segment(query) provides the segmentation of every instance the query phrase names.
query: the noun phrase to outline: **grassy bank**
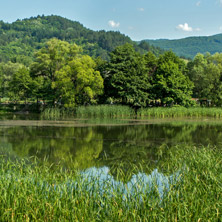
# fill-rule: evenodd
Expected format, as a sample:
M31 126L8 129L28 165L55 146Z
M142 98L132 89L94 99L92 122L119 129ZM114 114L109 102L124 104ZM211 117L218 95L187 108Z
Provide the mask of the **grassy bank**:
M221 118L222 116L222 108L217 107L219 108L212 107L208 108L209 107L188 107L190 108L182 107L174 107L170 108L166 107L158 107L154 108L142 108L138 110L137 115L139 117L155 117L159 118L176 117L208 117Z
M51 107L44 109L41 113L40 118L44 120L57 120L68 117L71 117L75 115L75 110L71 109L59 108L49 108Z
M56 109L46 109L43 113L44 117L49 119L50 118L52 119L56 117L63 116L74 115L77 117L102 118L119 117L123 117L154 118L152 117L158 118L162 118L185 117L191 117L196 118L205 117L222 118L222 108L210 107L188 107L190 108L182 107L162 107L142 108L137 111L137 115L134 109L128 106L116 105L99 105L95 106L81 106L77 107L75 111L67 111Z
M98 105L96 106L81 106L77 107L76 112L77 117L126 117L135 116L135 113L133 109L128 106L118 105Z
M214 149L208 147L202 148L177 146L172 148L164 147L158 151L160 156L165 155L165 161L160 164L159 170L165 173L165 177L169 178L176 173L179 178L164 188L164 193L157 188L162 183L153 177L152 185L146 186L144 190L140 188L146 180L137 181L133 185L133 192L129 188L129 184L124 184L120 182L114 184L112 176L105 180L98 182L99 173L96 178L84 173L66 171L55 166L53 170L48 166L40 166L36 163L29 164L30 160L13 161L0 156L0 221L209 221L222 221L222 170L221 166L222 158L222 154L220 150Z
M182 107L160 107L142 108L137 110L137 112L132 108L128 106L120 105L94 105L90 106L79 106L74 109L56 108L45 108L41 113L41 119L51 120L64 118L68 117L89 118L93 117L100 118L126 117L153 118L153 117L160 118L185 117L195 117L193 118L205 117L222 118L222 107L188 107L190 108ZM25 109L17 106L16 110L13 110L13 106L9 105L11 106L0 107L0 114L4 114L10 112L19 112L21 108L21 112Z
M41 113L41 118L44 119L48 119L50 120L63 118L73 116L80 117L78 118L85 117L96 117L101 118L120 117L124 117L135 116L135 113L133 109L127 106L117 105L98 105L96 106L80 106L75 109L52 108L48 108L44 109Z

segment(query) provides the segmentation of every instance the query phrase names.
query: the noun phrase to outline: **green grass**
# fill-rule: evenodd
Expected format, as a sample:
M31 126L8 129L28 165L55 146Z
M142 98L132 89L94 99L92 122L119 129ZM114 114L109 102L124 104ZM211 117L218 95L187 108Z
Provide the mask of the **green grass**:
M75 116L78 117L94 117L101 118L120 117L124 117L135 116L135 113L133 109L128 106L118 105L98 105L94 106L80 106L78 107L74 110L65 109L61 108L47 108L41 112L41 117L42 119L51 120L58 120L65 117Z
M113 188L113 180L103 180L102 190L97 177L84 177L80 172L64 170L59 166L55 166L39 165L35 162L30 163L31 160L21 160L17 161L0 156L0 221L222 221L222 154L221 150L208 147L184 147L180 146L172 147L163 146L158 151L160 158L160 162L158 170L163 172L168 176L176 173L180 173L179 180L175 180L168 188L162 196L157 188L158 184L153 179L153 185L147 188L147 190L135 189L134 194L123 192L123 185L129 192L128 185L124 185L121 181ZM134 184L136 188L140 188L142 181ZM161 160L164 154L164 161Z
M40 118L46 120L58 120L65 117L72 116L74 115L74 111L72 110L70 110L62 108L48 108L44 109L41 113L41 114Z
M118 105L99 105L95 106L81 106L77 107L76 112L77 117L103 117L101 118L108 117L125 117L134 116L135 114L134 110L128 106Z
M129 117L150 118L154 117L157 118L163 118L184 117L198 118L205 117L222 118L222 108L216 107L212 107L208 108L206 107L188 107L190 108L182 107L174 107L170 108L166 107L142 108L137 111L137 116L134 109L128 106L118 105L97 105L95 106L81 106L77 107L75 111L70 111L62 109L56 108L48 108L43 111L41 115L43 119L58 119L62 117L73 115L77 117L97 118L124 117Z
M191 107L187 108L183 107L174 107L170 108L164 107L159 107L155 108L143 108L139 110L138 111L137 113L138 117L156 117L160 118L171 117L208 117L221 118L222 116L222 108L217 107L219 108L212 107L208 108L204 107Z

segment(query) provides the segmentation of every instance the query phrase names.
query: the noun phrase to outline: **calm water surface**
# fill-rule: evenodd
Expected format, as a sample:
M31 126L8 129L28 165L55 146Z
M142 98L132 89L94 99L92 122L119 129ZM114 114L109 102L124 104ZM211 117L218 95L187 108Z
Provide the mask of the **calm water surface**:
M158 154L162 147L171 147L178 144L212 145L221 148L222 144L222 121L211 119L190 119L138 120L120 119L118 120L74 119L58 121L40 121L37 116L33 117L29 116L12 116L0 116L0 151L1 153L17 157L23 157L36 156L41 160L46 160L50 163L61 163L66 167L76 168L81 170L96 167L107 167L110 169L120 166L125 166L126 171L130 163L137 164L144 164L150 167L151 171L155 169L159 160Z

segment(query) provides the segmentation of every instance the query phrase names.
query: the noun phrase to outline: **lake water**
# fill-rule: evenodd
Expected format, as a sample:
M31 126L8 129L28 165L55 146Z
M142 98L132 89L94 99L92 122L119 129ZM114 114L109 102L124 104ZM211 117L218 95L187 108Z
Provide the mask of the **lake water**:
M112 170L115 176L115 168L122 167L126 172L131 165L143 165L148 166L151 172L157 167L160 160L159 154L165 149L180 144L190 144L198 146L203 145L209 145L221 148L222 144L222 121L211 119L157 119L143 120L121 119L105 119L101 120L93 119L73 119L57 121L48 121L40 120L36 117L26 116L12 116L1 116L0 123L0 153L20 158L23 157L37 156L40 161L47 161L50 163L60 163L65 167L83 170L95 167L107 167ZM164 161L164 155L162 155L161 161Z

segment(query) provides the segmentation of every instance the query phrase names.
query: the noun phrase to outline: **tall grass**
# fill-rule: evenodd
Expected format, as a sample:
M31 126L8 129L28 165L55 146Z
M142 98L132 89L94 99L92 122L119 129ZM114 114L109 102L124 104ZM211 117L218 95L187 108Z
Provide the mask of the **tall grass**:
M114 117L134 117L149 118L153 117L158 118L163 118L184 117L195 117L193 118L205 117L222 118L222 108L216 107L188 107L190 108L182 107L170 107L172 108L165 107L143 108L139 109L136 114L134 109L128 106L118 105L96 105L94 106L80 106L75 109L77 110L71 110L60 108L46 108L41 114L41 119L47 119L54 120L72 116L81 117L107 118Z
M81 106L77 107L76 112L77 117L116 117L125 117L134 116L135 114L134 110L128 106L118 105L99 105L95 106Z
M48 120L59 120L59 119L74 115L74 110L61 108L48 108L44 109L41 113L41 119Z
M140 108L142 109L138 110L137 115L140 117L156 117L160 118L171 117L208 117L221 118L222 116L222 108L217 108L213 107L209 108L205 107L191 107L187 108L183 107L174 107L170 108L164 107L157 107L155 108Z
M0 221L222 221L222 170L221 166L222 158L222 154L220 150L213 149L209 147L202 148L177 146L172 148L165 147L163 151L160 155L166 155L167 161L160 163L160 168L166 175L170 175L174 172L180 172L180 179L170 185L162 195L157 188L157 182L153 180L153 186L147 187L147 190L135 189L133 195L129 195L128 183L124 185L124 193L120 182L113 188L113 180L103 180L103 188L98 182L98 178L89 176L85 177L82 172L66 171L59 167L53 170L50 166L40 166L36 163L28 164L29 160L13 161L2 156L0 158ZM141 180L134 183L137 189L146 181Z

